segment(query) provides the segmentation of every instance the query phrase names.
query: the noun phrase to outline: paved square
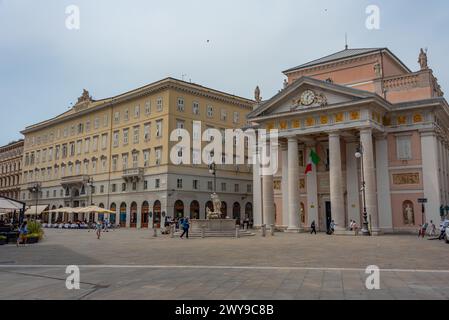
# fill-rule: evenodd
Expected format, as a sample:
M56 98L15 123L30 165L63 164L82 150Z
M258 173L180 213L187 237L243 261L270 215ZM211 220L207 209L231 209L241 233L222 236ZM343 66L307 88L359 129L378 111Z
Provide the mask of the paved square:
M242 299L270 300L275 299L449 299L449 260L447 256L449 245L439 241L421 240L414 236L350 237L337 237L320 234L316 236L305 234L278 234L274 237L262 238L259 233L255 237L236 239L194 239L184 240L162 236L153 239L152 231L123 229L104 233L101 240L97 240L94 232L78 230L46 230L46 237L43 242L23 248L12 246L0 246L0 287L9 289L0 291L0 299L182 299L215 299L219 300ZM69 265L78 265L81 272L81 290L67 290L65 268ZM380 290L367 290L365 284L367 276L364 269L373 264L380 268Z

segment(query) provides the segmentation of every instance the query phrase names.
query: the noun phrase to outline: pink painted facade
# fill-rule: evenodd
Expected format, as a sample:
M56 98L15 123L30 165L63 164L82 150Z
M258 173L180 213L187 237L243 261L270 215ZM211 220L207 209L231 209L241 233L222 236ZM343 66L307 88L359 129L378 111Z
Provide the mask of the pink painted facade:
M302 218L301 227L307 227L315 218L323 229L323 219L332 191L329 185L329 167L325 160L317 166L317 203L309 203L311 191L306 188L309 177L303 174L308 158L304 141L314 140L318 155L324 160L328 157L329 143L325 137L330 131L335 131L336 122L348 123L348 129L341 126L337 130L341 135L341 167L343 179L344 205L346 216L344 223L348 224L350 219L361 221L362 196L357 194L360 189L360 165L355 166L347 159L349 144L353 138L359 139L358 127L351 126L351 120L362 120L360 128L369 125L373 133L373 153L376 189L372 195L377 203L377 212L373 211L379 230L386 232L415 232L423 220L439 222L441 212L439 208L449 206L449 108L432 70L427 67L427 56L420 55L420 70L414 72L407 67L388 48L374 49L356 49L348 50L284 71L288 84L281 93L257 107L249 117L257 126L281 130L281 138L294 136L298 138L301 155L299 201L305 216ZM373 94L386 108L377 107L373 104L367 104L365 109L354 108L351 100L344 106L345 101L334 98L331 94L338 94L341 86ZM306 90L315 90L326 96L327 100L321 114L312 108L309 117L307 108L289 107L290 101ZM276 225L287 228L290 221L284 221L287 214L283 204L289 190L281 190L282 175L280 171L273 179L278 182L274 195L276 210ZM418 201L421 197L429 200L424 214ZM355 170L357 176L348 174L348 170ZM335 110L334 105L342 108L341 112ZM319 82L304 80L309 78L319 80ZM287 108L295 111L288 115ZM322 126L322 133L315 130ZM357 95L359 91L347 92Z

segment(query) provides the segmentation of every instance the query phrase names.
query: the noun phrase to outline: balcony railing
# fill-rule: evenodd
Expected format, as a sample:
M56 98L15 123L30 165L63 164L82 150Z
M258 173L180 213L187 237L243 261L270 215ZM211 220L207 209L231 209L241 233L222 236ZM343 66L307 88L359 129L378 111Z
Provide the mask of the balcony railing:
M82 185L87 183L89 179L89 176L85 175L76 175L74 176L66 176L61 179L61 185L65 186L78 185Z
M128 182L129 181L137 181L143 178L144 172L144 168L133 168L129 169L125 169L123 172L123 179Z

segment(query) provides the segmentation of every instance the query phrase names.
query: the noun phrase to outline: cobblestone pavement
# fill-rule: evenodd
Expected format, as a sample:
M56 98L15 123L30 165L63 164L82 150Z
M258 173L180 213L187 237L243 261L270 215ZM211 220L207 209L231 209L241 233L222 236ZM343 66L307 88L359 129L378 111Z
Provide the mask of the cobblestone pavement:
M439 241L421 240L414 236L350 237L337 237L324 235L292 234L277 233L274 237L262 238L258 233L255 237L236 239L194 239L184 240L162 236L153 239L151 231L123 229L104 233L101 240L96 239L94 232L75 230L47 230L44 242L19 249L15 246L0 246L0 287L9 289L0 291L0 299L181 299L215 299L219 300L250 299L263 300L284 299L449 299L449 245ZM81 272L81 290L66 290L67 265L78 265ZM367 276L364 270L372 264L380 268L380 290L367 290L365 284Z

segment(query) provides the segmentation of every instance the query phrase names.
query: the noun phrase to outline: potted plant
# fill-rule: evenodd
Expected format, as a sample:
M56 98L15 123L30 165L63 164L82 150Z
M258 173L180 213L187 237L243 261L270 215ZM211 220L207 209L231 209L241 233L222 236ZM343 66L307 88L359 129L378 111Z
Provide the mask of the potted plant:
M36 243L38 242L43 238L44 232L40 223L36 221L32 221L28 223L27 228L28 228L27 243Z
M0 236L0 245L5 245L7 242L7 238L5 236L1 235Z

